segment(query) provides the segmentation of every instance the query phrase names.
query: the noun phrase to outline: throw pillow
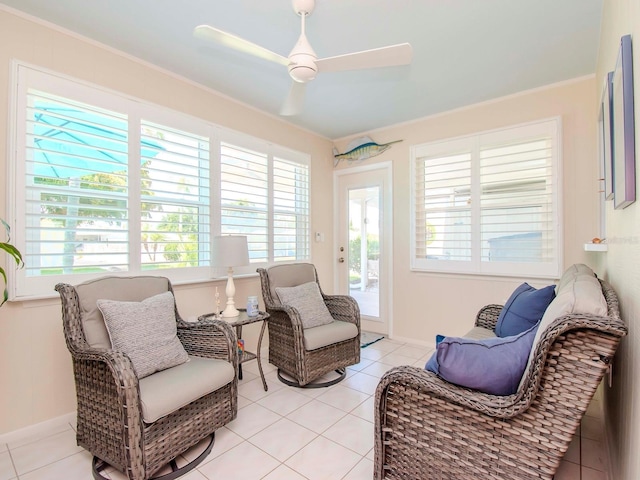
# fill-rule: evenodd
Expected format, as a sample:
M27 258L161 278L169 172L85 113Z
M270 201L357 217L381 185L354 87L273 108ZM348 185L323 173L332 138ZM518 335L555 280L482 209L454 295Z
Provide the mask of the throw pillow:
M555 297L555 286L551 285L540 289L537 289L524 282L514 291L504 306L498 318L495 329L495 332L498 337L506 337L516 335L527 330L540 321L549 305Z
M448 382L493 395L510 395L516 392L525 369L538 324L515 336L476 340L458 337L447 337L440 342L435 352L426 364L425 368L435 373Z
M276 287L276 292L281 303L294 308L298 311L304 328L311 328L332 323L334 321L323 299L318 286L316 282L309 282L293 287Z
M97 299L97 305L103 315L113 349L125 353L131 360L135 371L138 378L143 378L159 371L184 363L188 360L188 355L178 338L174 306L174 298L172 293L168 291L148 298L140 302L127 302L101 299Z

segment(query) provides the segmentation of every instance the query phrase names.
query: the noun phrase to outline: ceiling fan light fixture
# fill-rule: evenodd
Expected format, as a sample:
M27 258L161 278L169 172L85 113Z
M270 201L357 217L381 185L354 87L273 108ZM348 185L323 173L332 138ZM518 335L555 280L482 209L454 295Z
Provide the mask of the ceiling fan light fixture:
M316 78L317 73L317 69L314 64L313 67L305 65L297 64L291 64L289 67L289 74L292 79L297 82L302 83L306 83Z

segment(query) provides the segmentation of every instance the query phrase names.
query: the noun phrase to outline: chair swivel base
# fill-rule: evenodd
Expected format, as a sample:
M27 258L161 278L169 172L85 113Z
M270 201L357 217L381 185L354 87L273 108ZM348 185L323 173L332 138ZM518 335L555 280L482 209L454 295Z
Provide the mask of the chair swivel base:
M197 466L208 456L212 449L215 441L215 432L210 435L211 439L204 451L196 458L194 460L179 468L175 460L171 460L169 464L172 470L171 472L160 476L153 477L148 480L173 480L178 478L192 470ZM109 464L94 456L93 458L92 465L93 478L96 480L108 480L106 477L102 476L101 472L110 465Z
M288 379L282 376L280 368L277 371L277 376L280 381L285 384L289 386L300 388L322 388L326 387L331 386L338 383L344 379L346 375L346 368L335 369L335 373L339 375L335 378L321 383L308 383L304 385L300 385L297 381Z

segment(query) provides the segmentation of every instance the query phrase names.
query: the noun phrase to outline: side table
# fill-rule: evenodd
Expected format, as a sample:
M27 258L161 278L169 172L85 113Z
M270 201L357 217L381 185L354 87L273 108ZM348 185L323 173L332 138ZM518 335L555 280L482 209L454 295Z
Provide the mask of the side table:
M269 314L260 310L257 316L249 317L245 309L237 309L241 312L238 317L220 318L236 328L237 339L242 339L242 326L258 322L262 322L261 330L259 336L256 353L245 350L239 354L239 368L238 377L241 381L243 377L242 370L242 363L255 359L257 360L258 367L264 390L268 392L268 387L266 382L261 363L261 358L260 354L261 346ZM215 317L215 313L210 313L199 316L197 320L206 320Z

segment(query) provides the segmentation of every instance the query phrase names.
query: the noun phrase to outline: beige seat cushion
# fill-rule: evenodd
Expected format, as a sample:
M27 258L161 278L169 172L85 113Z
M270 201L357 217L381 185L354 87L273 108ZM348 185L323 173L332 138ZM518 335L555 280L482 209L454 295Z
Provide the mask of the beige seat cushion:
M556 288L556 296L547 308L539 324L525 371L521 383L525 380L528 369L531 363L541 337L545 331L557 318L570 314L587 314L601 316L608 316L608 307L602 291L601 285L594 273L587 265L577 264L571 266L565 271Z
M355 338L358 334L358 329L355 324L336 320L329 324L306 329L303 332L305 347L308 351L315 350L333 344Z
M483 340L496 337L495 332L492 330L482 327L478 327L474 327L468 332L464 336L464 338L472 339L477 340Z
M147 423L152 423L203 396L215 391L234 380L235 372L233 366L227 361L190 356L188 362L153 374L140 380L139 385L143 419Z
M296 264L289 264L272 266L267 271L269 279L269 285L272 297L276 301L280 301L276 291L276 287L292 287L307 283L316 281L315 272L315 268L313 264L305 263L298 263Z
M138 276L134 277L104 277L75 286L79 299L83 329L87 343L94 348L111 349L111 344L102 314L97 306L97 299L107 299L119 301L134 301L138 302L158 294L168 291L169 285L168 279L164 277L148 276Z

